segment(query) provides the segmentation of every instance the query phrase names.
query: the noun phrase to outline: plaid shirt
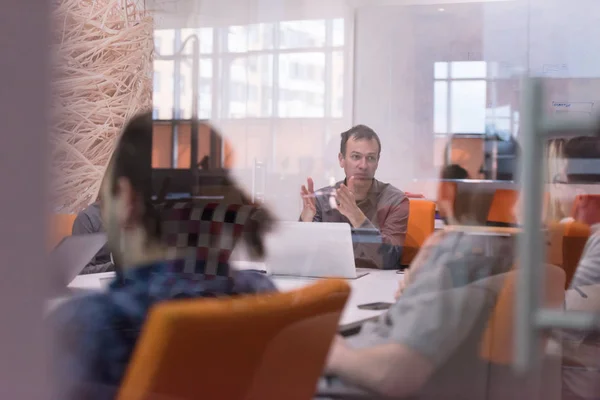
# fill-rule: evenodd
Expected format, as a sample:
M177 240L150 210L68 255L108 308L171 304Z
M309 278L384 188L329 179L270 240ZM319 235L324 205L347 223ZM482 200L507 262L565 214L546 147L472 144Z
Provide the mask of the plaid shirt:
M267 277L256 271L230 271L227 277L184 272L184 262L164 262L126 270L121 278L112 282L106 292L92 294L73 299L57 309L52 318L56 328L55 355L54 359L58 385L54 399L110 399L115 397L148 312L154 304L173 299L221 296L274 291L275 287Z

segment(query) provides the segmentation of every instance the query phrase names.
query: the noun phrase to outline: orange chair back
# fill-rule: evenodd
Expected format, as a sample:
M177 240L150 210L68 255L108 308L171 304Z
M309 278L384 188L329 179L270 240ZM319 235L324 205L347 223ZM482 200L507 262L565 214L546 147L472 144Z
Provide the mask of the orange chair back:
M49 244L49 248L54 248L62 239L72 234L72 228L77 214L52 214L50 221Z
M435 226L435 202L422 199L409 199L410 204L409 209L409 214L407 226L407 232L401 260L401 265L410 265L410 264L427 238L434 232Z
M494 194L487 218L489 224L510 225L517 223L514 213L514 208L519 196L518 191L507 189L497 189Z
M505 274L505 279L498 295L496 304L489 319L481 344L480 355L483 359L496 364L505 365L511 364L513 360L514 346L515 297L517 290L517 277L518 271L514 270ZM544 266L545 272L544 298L542 303L545 308L560 308L564 302L565 292L564 288L565 282L565 272L559 267L547 264ZM543 342L541 347L545 346L545 339Z
M175 399L179 400L212 399L246 399L251 400L290 399L309 400L314 395L332 339L336 333L339 319L350 291L348 284L341 280L324 280L296 291L264 295L252 295L229 298L174 301L155 306L151 311L135 350L119 393L118 400Z

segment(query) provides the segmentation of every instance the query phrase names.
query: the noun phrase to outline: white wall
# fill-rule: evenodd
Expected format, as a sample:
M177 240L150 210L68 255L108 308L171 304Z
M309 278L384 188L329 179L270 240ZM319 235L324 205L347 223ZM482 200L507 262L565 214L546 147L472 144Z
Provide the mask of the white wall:
M357 10L356 24L355 69L354 121L370 124L381 134L384 150L379 176L403 189L415 190L411 184L414 177L429 178L437 176L437 166L442 161L434 159L435 140L433 134L433 64L437 61L465 61L475 57L482 57L482 4L461 4L445 7L443 12L438 5L418 6L389 6L363 7Z
M370 126L380 135L382 143L382 155L378 176L381 180L390 181L400 185L413 176L413 161L411 151L414 147L415 116L415 53L413 35L414 26L409 14L401 7L370 7L359 10L356 15L355 28L353 122Z
M165 28L183 27L244 25L253 23L308 19L327 18L339 17L348 7L347 0L223 0L193 1L189 0L167 1L156 0L149 3L149 8L157 11L158 16L157 21L158 26Z

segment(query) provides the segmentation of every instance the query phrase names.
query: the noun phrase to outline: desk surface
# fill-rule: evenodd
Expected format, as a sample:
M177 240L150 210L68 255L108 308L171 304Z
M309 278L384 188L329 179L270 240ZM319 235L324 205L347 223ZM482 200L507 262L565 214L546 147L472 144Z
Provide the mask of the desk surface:
M394 295L398 287L399 281L403 279L403 274L397 274L395 270L373 270L366 275L356 279L348 281L352 289L350 296L342 315L340 322L342 328L350 326L366 319L373 318L383 313L385 311L360 310L357 305L376 302L394 302ZM69 287L78 289L103 290L114 277L113 272L84 275L76 277ZM274 276L270 277L280 291L287 291L297 289L315 282L317 278L286 277ZM51 300L48 305L49 309L56 307L56 305L65 300L65 298Z

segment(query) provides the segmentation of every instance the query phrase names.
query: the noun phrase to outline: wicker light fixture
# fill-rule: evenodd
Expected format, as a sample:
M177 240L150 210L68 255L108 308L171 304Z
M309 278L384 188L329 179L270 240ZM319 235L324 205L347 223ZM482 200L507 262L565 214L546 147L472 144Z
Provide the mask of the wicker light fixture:
M54 20L56 34L53 85L52 112L53 129L50 139L52 146L52 183L51 188L54 205L63 212L77 212L95 200L105 168L124 123L137 112L151 110L152 98L152 83L153 21L142 3L136 0L59 0L54 10Z

